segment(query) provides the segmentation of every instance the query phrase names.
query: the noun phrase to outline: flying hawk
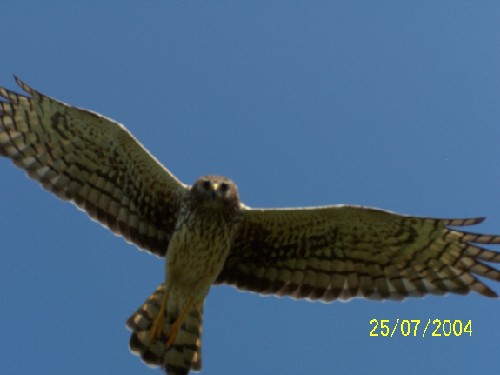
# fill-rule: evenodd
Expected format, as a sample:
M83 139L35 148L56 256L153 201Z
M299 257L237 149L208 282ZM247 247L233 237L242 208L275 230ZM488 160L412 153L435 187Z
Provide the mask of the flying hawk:
M241 289L260 293L328 301L358 297L380 300L432 294L441 295L449 292L463 294L474 291L488 297L498 296L476 276L500 281L500 271L487 263L500 263L500 253L479 247L483 244L500 244L500 236L477 234L449 228L481 223L483 218L455 219L438 219L406 216L378 209L347 205L278 209L253 209L241 203L236 185L227 178L219 176L203 176L190 186L183 184L155 159L121 124L93 112L68 105L40 93L16 78L18 84L28 96L0 87L0 154L9 158L46 189L63 199L71 201L109 229L139 247L165 259L166 278L156 290L126 322L131 331L130 348L148 364L160 366L170 375L182 375L201 368L201 336L204 301L212 284L229 284Z

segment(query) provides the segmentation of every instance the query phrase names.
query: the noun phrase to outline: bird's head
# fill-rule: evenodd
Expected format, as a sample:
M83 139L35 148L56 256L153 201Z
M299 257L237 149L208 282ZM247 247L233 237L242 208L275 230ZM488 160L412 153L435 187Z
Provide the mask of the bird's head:
M209 175L198 178L191 188L191 193L196 202L208 208L234 208L239 206L239 196L237 187L235 183L226 177Z

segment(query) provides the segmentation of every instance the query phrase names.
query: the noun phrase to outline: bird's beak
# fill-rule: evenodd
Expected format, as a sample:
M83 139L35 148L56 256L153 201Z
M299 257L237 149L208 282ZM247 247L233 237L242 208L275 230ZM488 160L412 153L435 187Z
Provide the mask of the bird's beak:
M215 183L213 183L212 188L212 194L211 194L214 199L217 197L217 193L218 187L219 184Z

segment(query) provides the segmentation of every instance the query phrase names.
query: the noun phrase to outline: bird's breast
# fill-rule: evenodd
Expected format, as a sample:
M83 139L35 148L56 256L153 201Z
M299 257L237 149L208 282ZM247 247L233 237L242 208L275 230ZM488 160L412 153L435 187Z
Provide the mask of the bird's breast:
M176 289L180 291L184 290L190 294L206 295L209 289L222 269L229 252L232 234L231 229L229 225L225 227L219 223L212 225L209 223L188 223L177 227L171 239L166 256L166 280L172 289Z

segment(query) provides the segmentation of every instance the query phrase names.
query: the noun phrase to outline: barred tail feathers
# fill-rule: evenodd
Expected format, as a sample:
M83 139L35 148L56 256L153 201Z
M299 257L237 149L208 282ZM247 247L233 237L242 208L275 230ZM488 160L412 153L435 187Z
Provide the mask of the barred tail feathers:
M130 340L130 348L131 352L141 357L146 364L153 366L162 366L168 375L187 375L190 370L199 371L201 368L201 343L202 325L203 303L193 305L192 309L187 313L177 335L175 343L167 349L165 344L168 338L167 332L169 331L170 325L174 323L177 318L167 311L164 321L165 325L162 336L157 339L154 343L150 343L150 330L153 323L159 312L162 300L165 294L165 284L161 284L156 290L145 302L127 321L127 326L132 332Z

